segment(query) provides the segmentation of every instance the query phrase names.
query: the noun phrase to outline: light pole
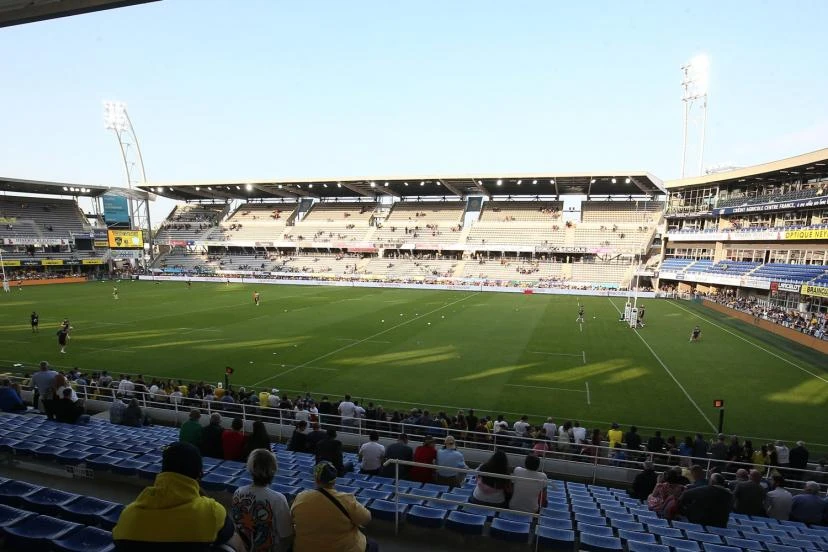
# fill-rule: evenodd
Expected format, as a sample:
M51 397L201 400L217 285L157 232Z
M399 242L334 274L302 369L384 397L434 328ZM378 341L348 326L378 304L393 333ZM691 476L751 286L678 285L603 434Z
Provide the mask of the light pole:
M704 55L698 55L689 62L681 67L683 75L681 86L683 90L682 101L684 105L682 158L681 167L681 177L684 178L686 174L686 161L689 121L694 103L698 101L701 111L702 121L699 152L699 175L702 175L708 101L709 69L709 59Z

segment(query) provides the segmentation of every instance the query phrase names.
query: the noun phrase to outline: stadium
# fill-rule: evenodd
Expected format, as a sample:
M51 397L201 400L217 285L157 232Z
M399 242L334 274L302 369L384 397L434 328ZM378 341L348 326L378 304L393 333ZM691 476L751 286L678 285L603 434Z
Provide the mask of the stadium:
M0 430L0 535L7 549L80 550L129 549L117 538L120 512L166 470L167 445L183 439L187 423L245 433L246 444L261 431L279 466L268 486L292 504L298 540L297 497L320 486L316 463L327 456L305 443L312 434L334 429L341 448L335 490L369 511L368 538L391 550L537 549L642 552L802 552L828 550L828 517L813 520L731 507L722 526L699 522L692 512L670 513L635 495L643 460L687 479L700 465L705 483L722 475L735 490L747 468L760 474L765 495L783 484L796 496L826 496L828 447L824 436L828 387L828 148L755 165L665 181L646 170L456 174L424 174L191 181L132 180L122 132L138 142L122 105L116 128L129 186L0 177L0 267L2 271ZM526 455L536 458L544 477L543 504L530 511L480 499L482 474L519 483ZM254 483L243 456L212 455L202 446L200 489L230 511L234 493ZM76 10L0 10L2 25L97 10L94 1ZM431 442L460 451L463 464L439 470L439 461L415 461ZM403 433L417 451L412 460L385 455ZM384 465L370 468L365 444L382 443ZM152 220L150 207L163 200L172 206L162 220ZM495 451L505 453L508 473L491 470ZM115 412L123 407L140 413L133 424ZM400 477L424 469L427 479Z

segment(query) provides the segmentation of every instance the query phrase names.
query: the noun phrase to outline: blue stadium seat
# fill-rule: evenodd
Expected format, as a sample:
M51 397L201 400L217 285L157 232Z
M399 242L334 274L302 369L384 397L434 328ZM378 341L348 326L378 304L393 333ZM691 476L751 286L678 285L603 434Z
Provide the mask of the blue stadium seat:
M541 510L541 514L545 517L550 517L562 519L571 519L571 513L567 510L560 510L547 507Z
M449 493L444 493L439 497L447 500L451 500L459 502L468 502L469 496L464 494L451 492Z
M769 552L802 552L801 548L794 546L783 545L770 543L766 543L765 545Z
M458 505L440 502L441 501L434 499L436 500L425 500L425 506L430 508L434 508L448 510L458 510ZM443 497L444 496L449 493L444 493Z
M710 543L704 543L703 545L705 552L740 552L742 551L738 548L730 546L719 545Z
M618 529L618 536L623 542L632 541L643 543L656 543L656 536L650 533L622 530L624 529Z
M80 495L65 492L50 488L43 488L39 490L21 497L22 502L21 507L27 510L47 515L54 515L58 513L61 507L70 503L80 498Z
M497 512L497 518L513 521L525 523L533 523L534 519L532 515L528 513L516 511L507 511L503 512Z
M756 532L740 531L742 537L747 539L752 540L758 541L767 544L778 544L779 542L777 538L773 535Z
M627 541L627 548L629 552L670 552L670 548L666 546L654 543L647 542L633 541Z
M368 507L369 510L372 514L373 518L382 520L391 521L395 520L395 512L399 512L401 516L404 515L408 507L408 505L400 503L398 509L394 501L377 500L373 500Z
M794 528L798 530L807 528L806 524L802 522L786 520L787 521L780 521L779 524L783 529Z
M574 531L549 527L538 525L535 529L538 544L540 548L552 550L559 552L568 552L573 550L575 545L575 535Z
M708 526L707 525L706 530L709 533L717 535L724 537L732 537L739 538L740 534L737 529Z
M527 542L530 534L530 523L520 522L498 518L492 520L489 533L492 538L510 542Z
M224 491L228 483L233 480L234 476L217 474L212 471L203 476L200 481L202 487L207 490L214 491Z
M685 534L687 539L705 543L714 544L722 544L723 542L722 537L718 535L710 533L700 532L686 531Z
M122 505L117 503L98 499L93 497L82 496L78 499L59 506L59 515L63 519L86 525L97 525L104 514Z
M153 464L146 464L142 467L137 470L138 478L143 479L154 481L155 477L161 472L161 465L157 463Z
M679 529L658 525L654 525L649 523L645 523L648 531L653 534L664 537L676 538L680 539L685 537L684 533Z
M757 541L741 538L727 536L725 539L727 545L736 547L747 550L764 551L765 549L762 543Z
M675 528L692 531L701 532L705 530L703 526L699 524L679 521L672 521L671 525Z
M0 504L5 504L11 506L19 506L22 502L22 498L27 495L42 489L41 487L23 482L10 480L7 480L6 482L0 485Z
M377 489L379 486L379 484L371 481L359 480L354 480L351 486L364 489Z
M37 450L33 451L35 458L46 460L54 460L63 453L66 452L67 449L50 445L41 445Z
M336 490L342 492L352 494L356 494L358 487L347 485L341 484L337 482L334 486Z
M93 527L85 527L60 538L55 538L50 541L59 552L109 552L113 551L115 547L113 542L111 532Z
M418 526L432 528L438 528L442 527L444 520L449 512L444 509L420 506L412 506L406 514L406 518L407 522Z
M633 521L628 521L618 520L611 518L610 521L610 525L616 529L621 530L641 532L645 531L644 525L641 523Z
M790 537L792 538L785 538L779 539L783 545L798 547L807 550L814 550L818 548L813 541L800 538Z
M282 475L276 475L273 479L272 483L276 483L286 485L294 486L298 483L299 479L295 477Z
M700 546L698 542L681 538L676 538L663 536L659 538L663 545L670 546L673 550L683 552L700 552Z
M110 468L112 472L119 475L130 476L137 475L138 470L146 466L146 463L145 463L130 459L123 459L112 464Z
M573 526L571 520L544 516L538 519L538 523L543 526L556 529L568 530L572 530Z
M607 525L607 519L602 516L598 515L588 515L576 513L574 517L577 522L585 523L592 525Z
M448 492L451 490L448 486L429 483L422 484L423 489L430 491L435 491L439 493Z
M418 496L421 496L425 498L438 498L441 493L437 491L423 488L417 488L411 489L407 493Z
M609 537L614 535L613 530L611 527L603 525L593 525L577 522L577 529L581 535L586 534L601 536L605 536Z
M51 547L51 540L60 539L80 529L82 525L47 516L39 515L29 517L14 525L5 528L6 536L5 547L12 550L27 550L27 552L47 552Z
M779 529L761 529L758 534L766 536L772 536L778 538L790 538L790 532Z
M27 518L35 515L35 514L9 506L4 505L0 505L0 536L4 535L4 528L8 526L13 525Z
M398 501L402 504L411 505L421 505L421 506L425 504L425 500L419 498L405 497L401 496Z
M486 516L479 515L458 511L451 511L446 520L446 528L468 535L482 535L486 521Z
M619 551L623 550L620 539L615 537L594 535L589 533L582 533L580 536L580 549L595 552Z
M389 500L391 496L391 493L385 491L374 489L361 489L358 494L360 497L372 499ZM270 487L273 488L273 486Z
M370 477L369 481L382 485L383 484L389 484L393 485L394 481L394 478L379 476L375 475Z
M77 465L84 462L87 459L93 455L89 452L69 449L60 454L56 459L57 463L63 465Z

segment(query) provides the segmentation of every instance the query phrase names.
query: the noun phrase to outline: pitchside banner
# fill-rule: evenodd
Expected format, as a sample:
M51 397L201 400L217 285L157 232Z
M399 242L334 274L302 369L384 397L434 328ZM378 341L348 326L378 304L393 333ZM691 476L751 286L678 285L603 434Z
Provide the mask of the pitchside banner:
M712 210L712 215L725 215L766 212L804 208L828 206L828 197L818 197L816 198L792 201L781 203L772 203L768 204L718 208Z
M784 238L786 240L811 240L828 239L828 229L804 229L800 230L793 230L785 231Z
M824 286L819 286L803 284L800 291L801 295L806 295L818 297L823 297L828 298L828 287Z
M108 242L110 248L123 248L128 249L143 248L144 245L142 232L134 230L108 230Z
M110 194L103 195L104 219L107 225L130 225L128 199L122 196Z

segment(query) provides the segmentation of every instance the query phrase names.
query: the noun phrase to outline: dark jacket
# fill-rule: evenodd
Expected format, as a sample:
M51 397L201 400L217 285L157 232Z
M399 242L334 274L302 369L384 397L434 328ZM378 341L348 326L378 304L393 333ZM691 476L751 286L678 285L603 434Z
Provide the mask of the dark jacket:
M56 421L64 423L74 424L84 412L83 408L76 403L66 398L58 400L54 400L52 406Z
M211 424L204 428L202 446L202 456L223 459L223 451L222 436L224 429L218 424Z
M624 437L627 449L635 451L640 451L642 440L640 436L637 432L628 431Z
M637 474L633 482L631 496L638 499L646 500L656 486L657 480L657 475L654 469L645 469Z
M287 446L287 451L305 452L307 448L308 436L307 434L303 433L296 428L293 433Z
M342 444L339 440L327 438L318 443L316 450L316 461L318 462L324 460L331 462L337 469L341 473L344 469L342 448L343 448Z
M807 469L807 465L809 457L809 451L803 446L796 446L789 451L789 467L799 469ZM795 474L795 478L800 478L806 474Z
M736 484L733 492L734 498L734 512L744 514L764 517L766 514L764 507L764 501L766 492L760 484L752 481L743 481Z
M320 430L316 430L310 432L307 436L306 448L305 452L315 453L318 443L327 438L327 432Z
M386 447L385 460L393 459L413 461L413 449L408 445L398 441ZM395 465L390 464L381 468L381 476L395 478L396 470ZM409 466L400 465L399 470L400 478L405 479L408 474Z
M720 527L726 527L733 502L733 496L726 488L716 485L709 485L686 490L679 499L679 509L691 523Z

